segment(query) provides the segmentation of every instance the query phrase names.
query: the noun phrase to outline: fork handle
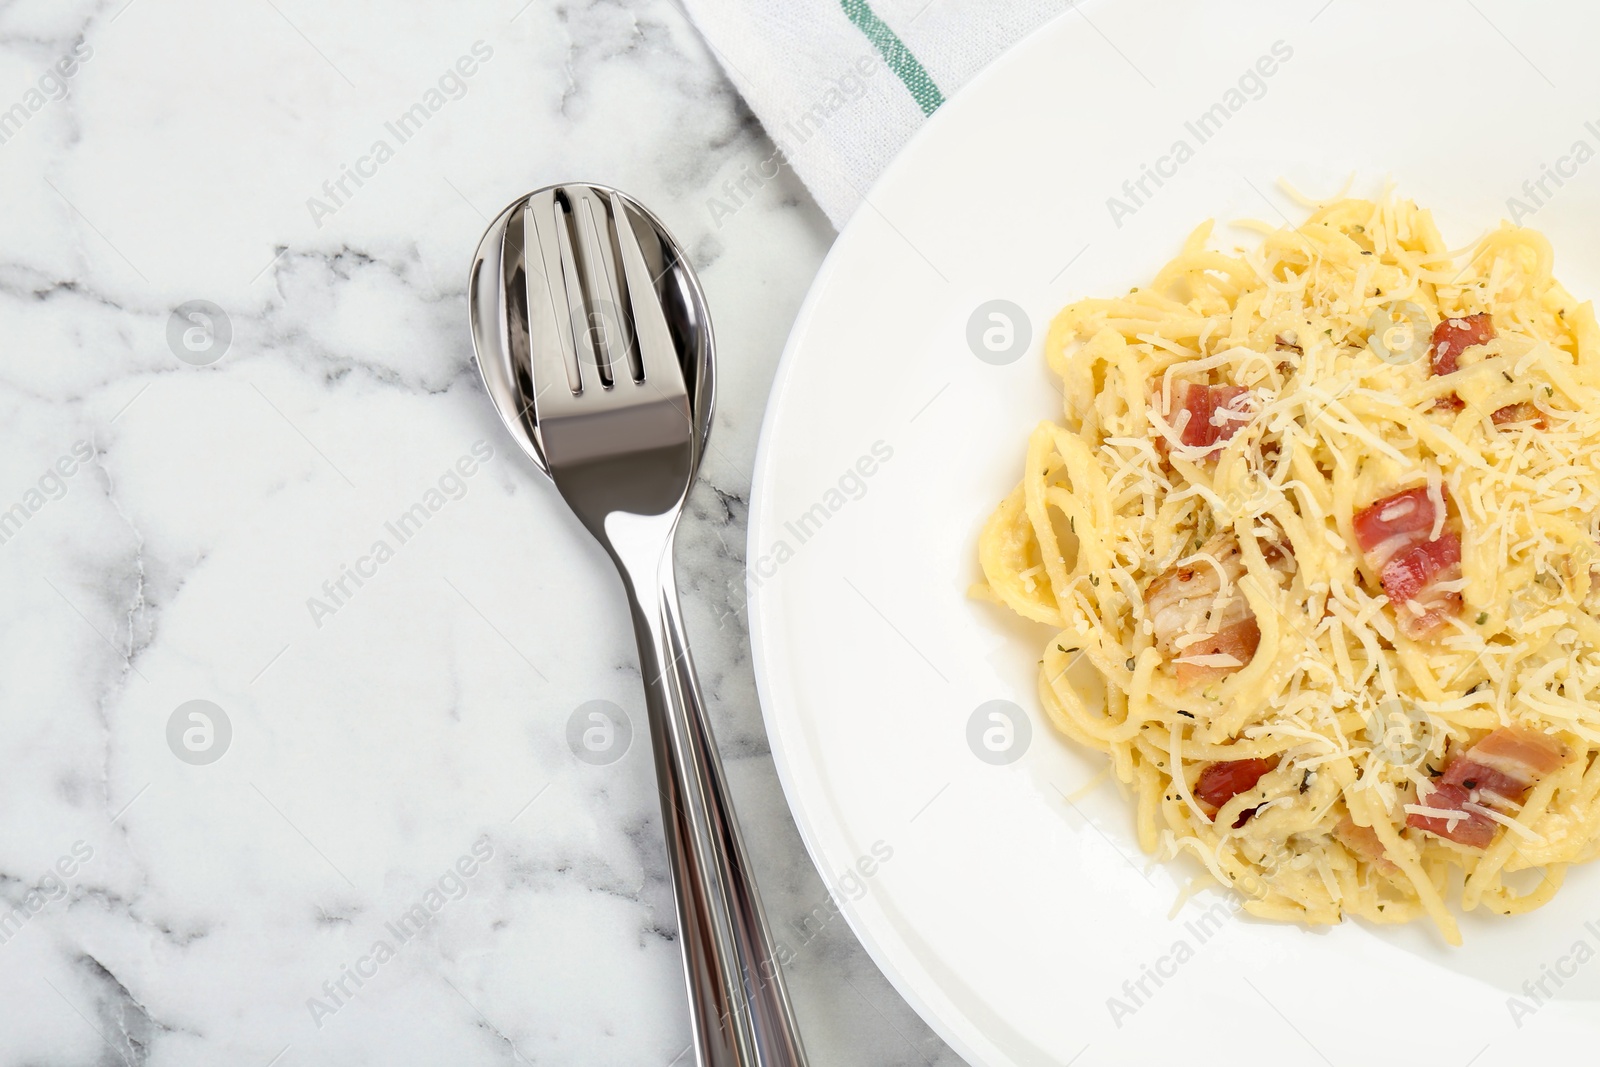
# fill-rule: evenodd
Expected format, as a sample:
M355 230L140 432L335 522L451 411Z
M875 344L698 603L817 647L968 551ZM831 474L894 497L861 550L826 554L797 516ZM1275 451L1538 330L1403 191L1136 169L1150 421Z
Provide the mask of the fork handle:
M706 715L682 623L669 542L653 574L632 574L623 567L638 646L670 869L672 874L698 1067L805 1067L806 1062L780 966L727 789L724 772Z

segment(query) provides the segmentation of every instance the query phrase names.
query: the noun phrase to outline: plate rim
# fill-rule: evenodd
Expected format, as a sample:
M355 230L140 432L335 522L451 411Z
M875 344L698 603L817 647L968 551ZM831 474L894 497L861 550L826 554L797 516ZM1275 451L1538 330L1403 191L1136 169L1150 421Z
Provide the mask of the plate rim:
M807 853L826 889L833 895L818 829L807 806L799 802L799 787L787 747L776 740L782 735L776 716L762 604L766 583L751 581L756 559L760 559L760 522L775 461L776 412L800 361L799 349L847 249L847 243L860 228L872 196L910 165L924 142L939 135L955 110L963 108L976 91L1036 46L1081 9L1103 7L1111 0L1078 0L999 53L958 90L907 140L867 191L854 214L838 234L808 288L785 342L764 407L753 467L745 566L748 628L757 696L772 758L789 809ZM846 895L833 897L855 938L895 990L939 1037L967 1062L988 1062L990 1057L977 1043L990 1044L979 1029L954 1025L966 1018L934 1010L918 985L919 977L905 973L857 911L856 903Z

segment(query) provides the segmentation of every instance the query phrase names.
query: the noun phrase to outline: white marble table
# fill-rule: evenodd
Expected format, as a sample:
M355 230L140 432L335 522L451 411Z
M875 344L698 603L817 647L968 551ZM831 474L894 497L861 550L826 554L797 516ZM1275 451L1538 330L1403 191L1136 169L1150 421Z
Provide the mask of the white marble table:
M615 183L654 207L693 251L722 342L717 432L681 538L680 573L698 663L771 914L797 958L788 973L818 1067L958 1062L887 984L828 905L828 891L804 853L775 777L754 692L743 615L744 526L754 445L773 368L796 308L834 235L790 174L762 185L731 218L712 217L708 197L773 150L670 0L496 0L476 5L293 0L12 0L0 5L0 426L0 717L0 1065L686 1064L689 1037L648 747L641 733L619 762L582 763L567 743L568 718L588 700L614 701L644 729L631 632L611 567L501 431L477 379L465 326L465 267L487 217L520 191L565 178ZM193 300L215 305L211 332L172 316Z

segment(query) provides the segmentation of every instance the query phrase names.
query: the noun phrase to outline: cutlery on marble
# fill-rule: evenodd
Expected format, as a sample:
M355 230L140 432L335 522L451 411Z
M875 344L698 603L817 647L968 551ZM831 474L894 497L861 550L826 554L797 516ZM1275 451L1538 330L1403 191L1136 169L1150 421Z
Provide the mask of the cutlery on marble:
M803 1067L806 1060L703 705L680 616L673 565L674 532L710 430L714 380L713 340L703 294L683 252L653 213L622 193L597 185L567 184L541 189L510 204L490 225L477 250L468 284L472 336L481 376L503 422L524 453L551 479L573 512L612 557L626 588L636 635L691 1007L699 1067Z

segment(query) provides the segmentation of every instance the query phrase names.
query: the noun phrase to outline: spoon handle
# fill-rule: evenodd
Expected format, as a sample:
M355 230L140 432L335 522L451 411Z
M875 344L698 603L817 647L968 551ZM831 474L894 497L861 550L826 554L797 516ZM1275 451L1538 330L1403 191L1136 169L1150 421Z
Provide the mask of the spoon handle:
M672 872L698 1067L805 1067L807 1062L787 995L781 969L727 789L724 772L706 716L681 619L669 541L655 575L624 575L636 634L658 784L669 865Z

